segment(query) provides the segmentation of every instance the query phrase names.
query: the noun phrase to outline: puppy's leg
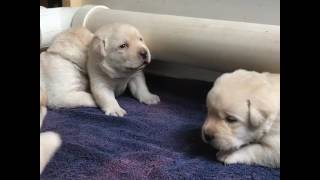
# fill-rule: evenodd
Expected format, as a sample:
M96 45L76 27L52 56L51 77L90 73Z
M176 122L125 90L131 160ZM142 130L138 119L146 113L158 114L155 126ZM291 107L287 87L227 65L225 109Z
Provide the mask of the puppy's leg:
M106 115L116 116L123 117L123 116L128 113L123 109L120 106L115 98L114 92L107 87L102 83L92 83L91 87L93 95L98 105L104 111Z
M260 144L253 144L244 147L238 150L231 153L223 153L219 152L217 155L218 160L223 162L227 164L241 163L248 164L255 164L277 168L275 167L280 167L280 152L277 152L277 151L274 147Z
M66 94L64 99L61 101L63 101L61 106L66 107L96 107L96 104L91 94L87 92L83 91L74 91Z
M61 145L61 139L59 135L53 132L43 132L45 133L40 133L40 174L41 174L43 170L48 163L49 161L57 150Z
M40 87L40 127L41 129L42 123L47 113L47 107L46 109L47 101L47 96L45 91Z
M129 82L129 88L133 96L139 100L141 102L149 105L154 104L156 104L160 102L160 99L157 95L150 93L146 84L145 78L143 72L139 71Z
M65 59L61 56L55 54L47 53L41 53L41 70L42 74L40 83L44 84L47 92L48 98L48 107L54 108L67 107L77 107L81 106L88 107L96 107L95 103L91 94L85 91L88 87L88 81L86 75L79 70L74 64Z
M43 106L40 106L40 129L42 126L42 124L47 112L47 108Z

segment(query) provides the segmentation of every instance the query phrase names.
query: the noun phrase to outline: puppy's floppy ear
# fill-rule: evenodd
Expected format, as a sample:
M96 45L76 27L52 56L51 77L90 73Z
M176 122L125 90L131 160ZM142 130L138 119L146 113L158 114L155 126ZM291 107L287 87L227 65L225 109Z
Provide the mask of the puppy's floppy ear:
M104 57L107 56L107 41L106 39L102 39L96 36L95 36L92 41L92 46L94 51L98 54Z
M252 128L257 128L267 119L268 115L268 113L262 110L258 109L253 105L251 100L248 99L247 101L248 111L248 118L249 126Z

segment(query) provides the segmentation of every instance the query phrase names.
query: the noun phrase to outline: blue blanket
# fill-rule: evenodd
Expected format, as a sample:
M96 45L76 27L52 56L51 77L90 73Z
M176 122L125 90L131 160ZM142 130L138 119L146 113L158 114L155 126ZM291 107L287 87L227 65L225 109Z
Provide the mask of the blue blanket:
M42 131L50 130L55 131L61 135L63 142L62 146L50 162L41 176L41 179L58 180L72 179L91 180L136 179L238 179L280 179L280 169L275 169L258 166L250 166L241 164L225 165L217 161L215 157L216 151L211 147L203 143L200 136L201 128L206 113L205 102L206 94L213 84L199 81L181 80L152 76L147 76L151 91L159 95L161 99L161 104L149 106L140 103L127 92L118 98L119 103L129 114L122 118L109 117L97 108L81 108L49 110L43 126Z

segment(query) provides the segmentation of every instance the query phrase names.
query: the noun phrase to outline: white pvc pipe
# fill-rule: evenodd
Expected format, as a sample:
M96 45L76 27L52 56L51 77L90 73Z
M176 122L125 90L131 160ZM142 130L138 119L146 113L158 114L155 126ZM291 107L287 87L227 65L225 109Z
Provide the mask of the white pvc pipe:
M80 8L53 8L47 9L40 6L40 43L41 47L48 47L55 35L72 26L86 26L93 32L102 25L114 22L122 22L131 24L137 27L142 33L152 53L154 59L179 63L188 64L193 66L221 71L228 71L239 68L251 69L261 71L280 72L280 26L224 21L186 17L153 14L114 10L112 10L105 6L98 6L88 5Z
M93 32L103 25L116 22L127 23L131 24L137 27L142 33L154 59L179 63L188 64L193 66L215 70L223 72L241 68L250 69L258 71L267 71L276 73L280 73L280 26L239 22L227 21L186 17L134 12L117 10L113 10L100 6L87 5L80 8L75 15L72 22L72 26L84 26Z
M75 13L79 8L68 8L64 7L60 8L49 8L41 7L40 5L40 48L44 48L49 46L51 43L54 37L59 33L71 27L71 25L72 19Z

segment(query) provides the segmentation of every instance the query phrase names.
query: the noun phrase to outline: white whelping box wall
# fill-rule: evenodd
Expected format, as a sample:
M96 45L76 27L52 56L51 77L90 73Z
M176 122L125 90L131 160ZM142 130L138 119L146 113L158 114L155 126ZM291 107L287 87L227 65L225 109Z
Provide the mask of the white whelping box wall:
M166 14L204 18L216 19L233 21L237 21L276 25L280 25L280 0L222 0L176 0L120 0L82 0L81 2L78 0L74 0L78 3L69 3L78 6L86 4L90 4L105 5L113 9L162 14ZM170 63L157 61L153 61L147 69L150 73L180 78L186 78L203 80L208 81L213 81L221 73L176 63Z

